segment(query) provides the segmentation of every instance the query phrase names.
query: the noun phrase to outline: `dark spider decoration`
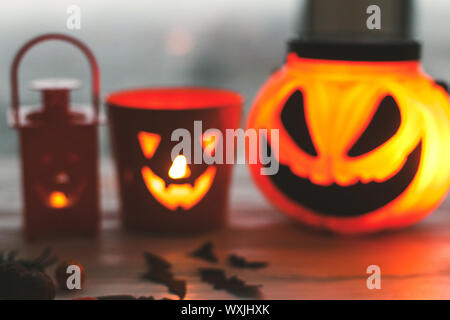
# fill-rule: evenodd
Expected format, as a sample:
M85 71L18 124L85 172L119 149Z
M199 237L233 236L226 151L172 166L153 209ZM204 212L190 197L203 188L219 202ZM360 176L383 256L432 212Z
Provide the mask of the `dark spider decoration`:
M14 251L6 252L0 251L0 300L33 300L54 299L55 295L55 287L52 279L45 274L45 269L54 264L58 259L52 254L50 249L45 249L36 259L17 259L18 252Z

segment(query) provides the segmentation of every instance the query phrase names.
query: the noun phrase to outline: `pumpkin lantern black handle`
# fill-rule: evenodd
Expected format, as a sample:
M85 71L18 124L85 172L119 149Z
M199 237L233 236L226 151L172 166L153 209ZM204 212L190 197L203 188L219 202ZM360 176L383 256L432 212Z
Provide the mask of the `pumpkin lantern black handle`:
M448 94L450 94L450 89L448 83L444 80L439 79L435 79L435 83L444 89L447 93Z
M19 100L18 75L18 68L23 57L30 48L41 42L52 40L58 40L70 43L82 51L88 60L91 70L92 104L94 111L94 122L98 122L99 118L100 90L100 84L99 67L94 55L86 45L75 38L62 34L46 34L34 38L29 41L20 48L15 57L12 64L10 73L11 87L12 115L13 127L19 127L20 123L19 108L20 103Z

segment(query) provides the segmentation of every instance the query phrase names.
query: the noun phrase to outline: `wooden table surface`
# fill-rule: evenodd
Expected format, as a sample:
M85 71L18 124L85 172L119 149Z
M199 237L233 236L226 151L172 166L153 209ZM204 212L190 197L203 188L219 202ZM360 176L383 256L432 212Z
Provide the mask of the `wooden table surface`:
M215 265L188 257L187 253L208 240L212 241L221 260L217 267L224 267L229 275L237 275L251 284L262 284L263 298L271 299L450 299L450 198L434 213L417 225L404 230L367 236L345 237L322 233L296 226L267 203L250 180L245 167L237 166L235 171L231 201L230 223L228 227L216 232L196 236L172 237L133 235L121 230L117 211L116 187L113 177L113 169L109 160L102 160L102 175L103 231L97 240L81 239L65 239L30 244L24 241L21 228L20 175L16 159L0 159L0 249L18 249L25 256L38 254L45 246L50 246L61 259L77 259L87 268L87 282L83 291L67 294L59 292L57 298L67 298L115 294L152 295L158 298L165 297L175 298L164 286L142 281L139 276L146 270L142 252L149 251L162 256L173 263L176 276L188 280L187 299L234 299L235 297L223 291L213 290L211 286L200 281L197 268ZM237 253L251 260L265 260L271 264L266 268L259 270L241 270L226 265L225 260L229 253ZM369 290L366 286L366 267L373 264L381 267L381 290Z

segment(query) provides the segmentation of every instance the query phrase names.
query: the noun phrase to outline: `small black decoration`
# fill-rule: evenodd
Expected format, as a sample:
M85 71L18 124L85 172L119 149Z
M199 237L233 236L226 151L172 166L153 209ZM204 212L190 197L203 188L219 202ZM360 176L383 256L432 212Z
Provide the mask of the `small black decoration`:
M144 253L144 254L148 267L148 271L144 274L143 278L154 282L166 285L170 293L177 295L180 299L184 299L187 291L186 284L186 280L176 279L175 278L171 270L172 266L169 262L158 256L148 252Z
M243 257L239 256L235 254L231 254L228 258L229 263L233 266L238 268L259 269L264 268L268 266L268 262L257 261L253 262L249 262Z
M56 294L55 286L51 278L44 273L45 269L55 263L57 259L51 253L50 249L46 249L40 256L32 260L24 259L17 259L18 251L12 251L8 253L0 252L0 300L37 300L54 299Z
M208 241L194 251L190 253L190 256L194 257L213 263L217 263L218 259L215 254L213 250L213 246L212 242Z
M214 289L219 290L224 290L238 297L252 298L256 299L261 297L261 293L260 288L263 285L250 285L246 284L246 282L235 276L227 278L224 270L213 268L203 268L198 270L200 271L202 281L213 285Z

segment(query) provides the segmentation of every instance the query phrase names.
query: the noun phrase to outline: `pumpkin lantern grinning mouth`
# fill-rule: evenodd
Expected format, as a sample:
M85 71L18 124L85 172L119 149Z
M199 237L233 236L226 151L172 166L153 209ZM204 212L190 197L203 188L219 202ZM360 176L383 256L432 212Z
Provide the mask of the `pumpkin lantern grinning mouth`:
M421 140L414 149L407 157L406 162L396 175L385 181L381 182L358 183L348 186L340 186L335 183L328 186L319 185L312 183L309 179L300 177L292 173L289 167L280 163L279 170L277 174L269 176L273 183L288 197L297 203L322 215L328 216L345 217L353 217L362 215L378 209L392 202L404 192L414 179L418 171L421 158L422 146ZM270 144L267 142L269 150L271 150Z
M176 184L170 184L166 185L165 181L153 172L148 166L144 166L141 171L142 177L148 190L153 196L156 199L163 204L169 209L174 211L179 207L187 210L196 205L204 197L211 187L213 181L216 173L216 166L211 166L196 179L192 186L190 183Z

